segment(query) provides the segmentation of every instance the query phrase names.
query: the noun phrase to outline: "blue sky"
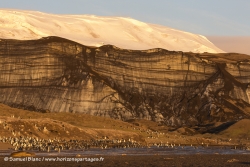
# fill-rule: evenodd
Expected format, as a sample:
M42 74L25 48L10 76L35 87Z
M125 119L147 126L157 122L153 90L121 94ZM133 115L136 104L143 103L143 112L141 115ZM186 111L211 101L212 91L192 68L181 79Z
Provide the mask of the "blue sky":
M209 36L213 35L228 36L250 36L250 0L40 0L1 0L0 4L0 8L8 8L28 10L37 10L43 12L59 14L91 14L105 16L117 16L130 17L145 22L164 25L170 27L190 32Z

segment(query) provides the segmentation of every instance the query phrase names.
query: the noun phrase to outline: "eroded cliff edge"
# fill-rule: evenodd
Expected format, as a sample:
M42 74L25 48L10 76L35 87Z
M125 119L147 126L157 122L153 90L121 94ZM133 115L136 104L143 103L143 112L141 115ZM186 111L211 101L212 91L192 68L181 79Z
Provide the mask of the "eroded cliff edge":
M125 50L108 45L97 48L85 46L59 37L49 37L36 40L23 41L0 39L0 102L15 107L38 111L71 112L80 112L125 120L133 118L140 118L157 121L172 126L205 124L217 121L233 121L250 116L250 57L246 55L235 54L231 53L225 54L198 54L168 51L163 49L154 49L142 51L130 50Z

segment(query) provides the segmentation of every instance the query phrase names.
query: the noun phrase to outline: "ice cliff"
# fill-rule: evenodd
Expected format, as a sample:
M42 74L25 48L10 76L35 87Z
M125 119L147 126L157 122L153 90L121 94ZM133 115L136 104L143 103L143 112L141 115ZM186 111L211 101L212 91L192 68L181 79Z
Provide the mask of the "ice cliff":
M248 55L244 55L229 53L214 54L208 53L201 54L188 52L178 52L161 49L141 50L133 50L121 49L111 45L106 45L99 47L89 47L60 37L47 37L36 40L15 40L1 39L0 44L0 102L14 107L43 112L78 112L124 120L138 118L152 120L174 126L203 124L216 121L227 121L239 119L250 116L250 60Z

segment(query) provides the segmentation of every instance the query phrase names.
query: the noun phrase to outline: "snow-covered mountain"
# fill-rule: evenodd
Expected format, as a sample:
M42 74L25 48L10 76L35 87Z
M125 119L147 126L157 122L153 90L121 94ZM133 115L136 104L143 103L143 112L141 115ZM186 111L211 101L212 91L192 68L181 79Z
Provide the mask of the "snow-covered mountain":
M146 23L130 18L120 17L106 17L90 15L61 15L49 14L36 11L26 11L20 10L0 9L0 38L25 40L30 39L37 39L48 36L57 36L69 39L80 43L84 45L95 46L99 46L107 44L115 45L115 46L126 49L130 49L141 50L155 48L163 48L168 50L203 53L202 52L218 53L225 52L218 48L205 37L201 35L194 34L178 30L163 26Z

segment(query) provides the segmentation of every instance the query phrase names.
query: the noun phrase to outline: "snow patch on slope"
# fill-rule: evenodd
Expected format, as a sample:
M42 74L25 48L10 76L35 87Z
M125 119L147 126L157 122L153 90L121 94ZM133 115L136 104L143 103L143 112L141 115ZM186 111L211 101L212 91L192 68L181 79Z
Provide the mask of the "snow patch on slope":
M205 37L203 36L190 33L178 30L163 26L145 23L131 18L117 17L105 17L90 15L60 15L50 14L34 11L10 10L3 9L5 10L0 10L0 38L25 40L30 39L37 39L48 36L57 36L69 39L80 43L84 45L95 46L99 46L107 44L115 45L115 46L126 49L130 49L141 50L155 48L163 48L169 50L190 52L196 52L200 53L205 52L215 53L224 52L218 48Z

